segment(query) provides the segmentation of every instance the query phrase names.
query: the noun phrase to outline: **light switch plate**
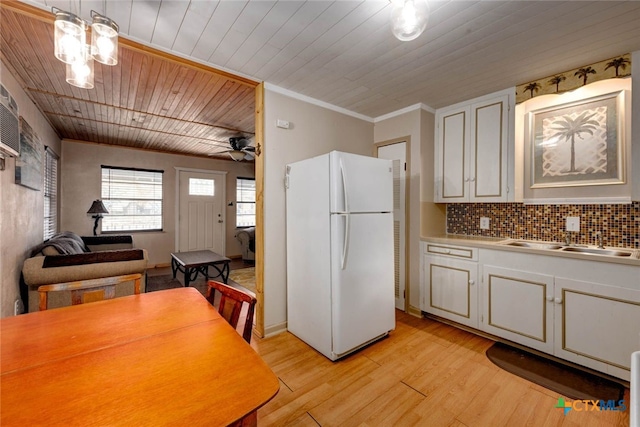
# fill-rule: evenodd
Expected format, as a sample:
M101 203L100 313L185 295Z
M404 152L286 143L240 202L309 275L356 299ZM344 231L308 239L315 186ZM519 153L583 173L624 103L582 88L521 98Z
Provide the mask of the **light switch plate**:
M480 220L480 229L487 230L490 228L490 218L486 217L481 217Z
M567 217L566 220L566 231L580 232L580 217Z

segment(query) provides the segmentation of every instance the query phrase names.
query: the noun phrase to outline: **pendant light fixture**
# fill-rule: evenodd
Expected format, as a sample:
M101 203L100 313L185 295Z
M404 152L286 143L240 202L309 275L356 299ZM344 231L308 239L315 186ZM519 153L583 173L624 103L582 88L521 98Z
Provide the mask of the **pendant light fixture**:
M67 64L73 64L82 54L82 48L86 43L86 27L84 21L73 13L63 11L54 7L52 9L56 16L54 27L54 53L56 58Z
M112 66L117 64L118 46L118 33L119 27L114 21L107 17L103 16L92 10L91 15L93 21L91 25L91 56L97 61L106 65Z
M391 15L391 29L395 37L402 41L408 41L413 40L420 36L425 29L428 21L429 8L426 0L391 0L393 4Z
M82 48L82 53L73 64L66 64L66 81L70 84L81 88L90 89L94 88L94 61L90 53L90 46L84 45Z
M94 88L94 59L103 64L112 66L117 64L118 50L118 35L119 27L113 20L96 12L91 9L91 45L87 44L86 37L87 23L75 14L52 6L52 11L56 17L54 24L54 39L55 49L54 53L57 58L66 64L66 81L75 86L88 89ZM104 8L106 11L106 1L103 1ZM81 4L80 0L78 4L80 9Z

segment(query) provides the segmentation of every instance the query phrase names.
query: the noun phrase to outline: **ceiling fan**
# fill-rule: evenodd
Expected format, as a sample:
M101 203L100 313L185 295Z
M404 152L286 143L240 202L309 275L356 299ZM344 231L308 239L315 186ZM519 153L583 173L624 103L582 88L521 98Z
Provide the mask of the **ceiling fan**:
M250 144L250 140L244 137L229 137L229 143L232 149L227 151L226 151L233 160L236 161L248 160L249 161L254 159L255 155L255 147Z

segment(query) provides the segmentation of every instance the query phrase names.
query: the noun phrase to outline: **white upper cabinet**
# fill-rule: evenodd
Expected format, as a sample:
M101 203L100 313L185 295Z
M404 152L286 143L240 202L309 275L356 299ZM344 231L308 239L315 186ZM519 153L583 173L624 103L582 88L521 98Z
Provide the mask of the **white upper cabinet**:
M436 111L435 202L505 202L514 200L514 167L514 109L515 89L511 88Z

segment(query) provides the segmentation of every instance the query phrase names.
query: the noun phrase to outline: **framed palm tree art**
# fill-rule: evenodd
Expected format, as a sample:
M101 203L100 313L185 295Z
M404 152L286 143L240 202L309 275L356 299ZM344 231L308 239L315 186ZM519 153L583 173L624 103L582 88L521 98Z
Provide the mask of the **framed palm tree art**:
M578 186L624 183L624 90L533 111L529 114L531 135L531 188Z

